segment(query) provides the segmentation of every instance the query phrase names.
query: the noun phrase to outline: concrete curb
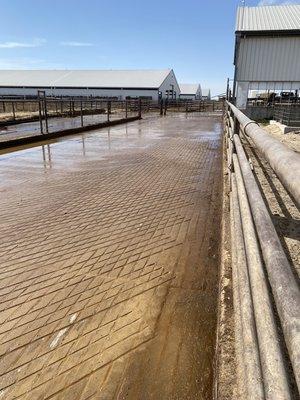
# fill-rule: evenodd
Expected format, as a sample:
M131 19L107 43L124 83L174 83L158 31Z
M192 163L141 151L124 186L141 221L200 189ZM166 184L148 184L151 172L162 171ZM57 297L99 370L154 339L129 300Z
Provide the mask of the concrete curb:
M121 119L113 121L87 126L75 128L68 129L54 132L46 134L41 134L29 137L25 137L11 140L3 142L0 142L0 150L22 145L30 144L48 140L79 133L83 132L121 124L135 121L141 119L141 117L137 116L136 117L126 118Z

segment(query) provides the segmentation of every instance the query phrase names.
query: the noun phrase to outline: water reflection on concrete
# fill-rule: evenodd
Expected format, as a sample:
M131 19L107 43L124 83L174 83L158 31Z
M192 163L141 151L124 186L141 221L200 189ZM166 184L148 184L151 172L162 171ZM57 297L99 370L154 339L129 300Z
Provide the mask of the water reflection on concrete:
M82 162L99 160L122 153L141 151L146 147L155 145L158 140L166 140L171 137L179 139L184 133L192 139L199 140L215 139L220 134L221 124L217 117L195 117L183 115L172 115L165 117L153 117L116 126L104 128L66 137L56 140L52 140L35 145L21 146L13 149L0 151L0 177L2 184L18 184L27 179L33 180L39 179L43 174L62 170L80 170ZM115 162L111 158L108 162Z

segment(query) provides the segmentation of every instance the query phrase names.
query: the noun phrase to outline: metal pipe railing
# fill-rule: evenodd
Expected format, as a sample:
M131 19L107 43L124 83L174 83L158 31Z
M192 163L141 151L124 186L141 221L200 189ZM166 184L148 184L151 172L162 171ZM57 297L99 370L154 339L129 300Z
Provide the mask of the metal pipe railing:
M288 390L288 382L282 356L270 298L264 272L263 262L261 258L259 246L256 235L246 191L244 186L242 173L237 155L234 153L233 158L234 168L237 185L238 198L242 224L243 234L245 245L247 262L252 298L260 357L264 387L269 399L289 399Z
M262 128L258 126L256 122L251 120L237 108L229 102L227 102L229 108L237 119L245 134L250 137L257 148L264 156L286 189L293 197L299 208L300 206L300 154L292 150L265 132Z
M249 279L243 235L235 174L233 172L232 177L232 190L230 194L231 232L232 264L233 296L235 315L235 335L237 362L237 374L238 398L249 399L253 398L260 400L264 400L264 390L256 330Z
M249 272L253 311L255 316L255 323L259 347L260 362L262 366L264 390L269 387L274 397L265 392L266 398L290 398L288 381L286 377L281 348L276 345L276 333L274 327L274 316L270 315L273 307L269 304L267 308L268 317L264 322L265 313L259 303L266 301L258 297L260 291L270 285L286 343L295 378L300 388L300 296L299 287L281 244L248 161L238 134L245 134L248 125L243 125L244 119L234 113L236 108L230 108L233 118L226 112L225 117L225 130L227 134L227 142L228 154L234 152L236 153L228 155L229 171L232 183L232 194L237 183L238 200L233 196L232 207L239 207L241 215L243 231L243 242L245 246L247 257L245 265ZM271 329L272 337L272 358L268 352L268 334L264 329ZM253 277L259 270L263 271L266 267L266 273L261 273L256 282L252 281ZM242 241L238 235L234 235L232 240ZM273 375L274 361L277 366ZM280 380L276 381L278 375L282 376ZM256 313L259 308L262 314ZM258 261L261 253L262 259ZM255 242L257 236L259 242ZM241 243L234 246L241 246Z
M254 177L250 166L238 136L234 134L234 142L242 172L251 210L264 259L269 279L278 313L284 333L286 342L296 377L298 376L298 383L300 387L300 349L299 345L300 341L300 297L299 286L292 271L290 264L283 249L275 229L268 211Z

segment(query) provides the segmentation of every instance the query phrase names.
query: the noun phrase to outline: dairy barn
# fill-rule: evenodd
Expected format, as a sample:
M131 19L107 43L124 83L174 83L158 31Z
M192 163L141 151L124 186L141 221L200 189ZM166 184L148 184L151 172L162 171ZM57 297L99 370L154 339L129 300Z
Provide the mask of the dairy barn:
M247 105L248 95L250 91L261 91L285 93L291 93L297 97L300 89L300 5L282 5L278 6L239 7L237 14L235 48L235 54L234 59L235 71L233 92L233 96L236 100L236 104L240 109L245 109Z
M179 84L180 90L180 99L191 100L200 100L202 96L201 89L201 85L199 84L185 84L181 83Z
M204 88L202 90L202 100L211 100L211 93L210 89Z
M172 69L167 69L163 70L0 70L0 96L5 97L9 96L14 97L18 96L27 97L31 97L36 96L38 90L45 90L47 96L93 97L102 98L113 98L121 100L128 98L142 98L156 100L163 98L175 99L179 97L180 90L174 73Z

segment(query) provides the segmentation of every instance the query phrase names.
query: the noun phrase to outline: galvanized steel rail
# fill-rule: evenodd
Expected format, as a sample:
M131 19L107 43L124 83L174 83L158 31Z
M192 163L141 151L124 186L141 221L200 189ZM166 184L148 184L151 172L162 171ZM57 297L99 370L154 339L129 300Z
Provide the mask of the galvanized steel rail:
M295 200L299 208L300 206L300 154L292 150L266 133L256 122L251 120L243 113L232 104L228 103L229 108L233 114L236 121L246 135L250 137L255 145L264 156L282 183Z
M230 181L231 233L233 261L233 284L236 328L242 329L242 334L237 334L236 350L238 363L249 363L248 367L239 365L239 379L245 379L243 383L239 382L239 395L246 399L291 399L290 383L293 379L287 371L286 361L281 346L272 303L275 303L294 375L299 391L300 385L300 298L299 283L296 279L279 239L246 156L240 136L250 137L258 149L265 157L281 181L300 205L300 156L276 140L272 138L232 104L227 103L224 125L226 135L228 168Z

